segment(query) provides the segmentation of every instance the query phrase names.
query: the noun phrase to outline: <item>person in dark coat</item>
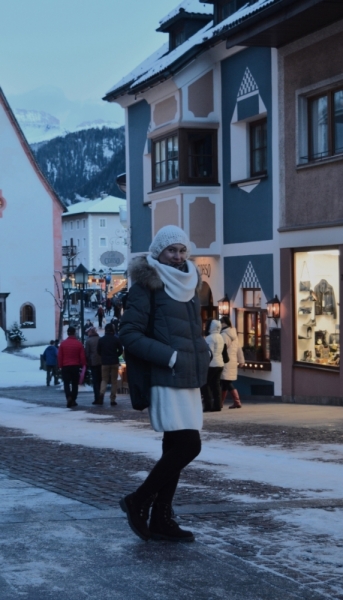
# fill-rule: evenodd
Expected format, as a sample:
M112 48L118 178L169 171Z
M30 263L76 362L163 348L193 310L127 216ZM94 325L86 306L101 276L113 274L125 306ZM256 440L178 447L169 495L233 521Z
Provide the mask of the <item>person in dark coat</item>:
M46 386L50 386L51 379L54 377L54 384L57 385L58 383L58 368L57 361L58 351L55 345L55 341L51 340L49 346L44 350L43 357L46 363L47 370L46 373Z
M87 365L90 368L92 376L92 383L94 395L94 401L91 403L94 405L99 404L100 396L100 389L102 377L101 357L98 353L97 348L99 339L99 335L94 327L88 328L88 336L85 345L85 352L87 361Z
M153 430L163 432L162 456L141 486L134 492L121 499L120 504L134 533L145 540L149 539L192 542L195 538L191 531L182 530L172 517L172 502L181 472L201 451L200 431L202 427L202 405L200 389L206 381L210 357L207 345L202 336L202 329L199 299L197 293L201 285L200 276L193 262L187 260L190 253L190 242L184 231L175 226L166 226L159 231L150 245L150 254L146 257L138 257L132 260L129 271L133 284L129 292L126 309L121 319L119 337L127 351L139 359L151 362L151 381L149 415ZM152 336L148 336L152 310L154 310ZM148 526L149 512L152 505L151 518Z
M105 394L108 382L111 382L110 404L113 406L117 405L116 398L119 363L119 358L123 352L123 348L121 343L116 335L114 335L114 329L112 324L107 324L105 327L105 335L99 338L97 346L97 351L101 358L101 383L99 400L96 404L103 404Z
M106 314L109 315L110 315L112 309L112 305L111 298L107 297L106 300L105 304L106 308Z
M102 328L102 324L104 316L104 310L102 306L100 305L99 305L96 313L95 314L98 318L98 324L100 329Z
M85 336L87 336L90 329L94 327L93 323L89 320L91 319L87 319L87 320L84 326L84 332Z

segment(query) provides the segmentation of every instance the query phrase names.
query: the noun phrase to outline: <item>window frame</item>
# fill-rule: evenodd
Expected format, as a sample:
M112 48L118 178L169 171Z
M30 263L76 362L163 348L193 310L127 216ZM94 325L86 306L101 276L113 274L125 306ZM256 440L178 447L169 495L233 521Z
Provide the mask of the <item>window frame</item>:
M263 175L267 175L268 171L268 121L266 116L262 118L249 122L249 167L250 177L258 177ZM265 145L260 147L255 148L253 145L254 140L254 136L252 134L252 130L263 125L265 126ZM264 159L265 169L258 171L253 170L254 159L253 153L261 150L264 154Z
M167 134L152 139L152 190L171 187L178 185L218 185L218 140L217 129L197 128L180 128L171 131ZM189 146L191 136L200 135L206 135L211 137L211 168L212 172L210 176L195 177L190 174L189 167ZM178 142L178 177L173 179L167 179L162 182L156 183L156 149L156 144L165 141L167 146L169 139L177 136ZM168 171L168 160L166 157L166 174Z
M29 302L26 302L20 306L20 328L36 328L36 309L33 303ZM25 312L28 307L32 312L32 319L26 318L28 314L25 314ZM31 323L33 324L28 324Z
M301 161L305 161L305 164L312 163L322 162L333 157L343 155L343 148L339 151L335 152L335 131L334 108L334 95L338 92L343 92L343 82L332 87L319 91L314 94L305 96L307 117L306 126L306 131L307 141L306 145L307 149L307 156L300 156L300 160L300 164L304 164ZM328 122L327 126L328 144L328 149L324 156L315 156L312 151L313 149L313 135L312 120L313 110L312 108L315 101L326 96L328 103L328 111L327 116Z
M102 217L100 218L99 219L99 227L102 228L106 228L106 218ZM102 223L103 221L103 225Z
M184 23L177 23L179 24L175 24L174 28L170 31L170 51L171 51L183 44L186 40L186 36L185 25Z
M107 247L107 238L105 237L100 237L99 240L99 247ZM103 245L101 242L103 239L105 242Z

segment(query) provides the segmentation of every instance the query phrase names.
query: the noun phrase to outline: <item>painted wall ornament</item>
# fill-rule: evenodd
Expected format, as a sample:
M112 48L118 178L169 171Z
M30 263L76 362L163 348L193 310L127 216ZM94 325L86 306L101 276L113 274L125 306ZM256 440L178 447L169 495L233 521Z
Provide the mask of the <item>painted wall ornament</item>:
M267 110L259 92L258 86L249 68L250 67L246 67L238 92L235 106L231 121L231 148L235 148L235 152L231 152L231 173L232 181L242 181L238 185L244 192L249 193L261 182L257 175L255 181L245 182L250 176L249 172L248 157L249 155L247 143L248 137L248 125L252 120L267 116Z

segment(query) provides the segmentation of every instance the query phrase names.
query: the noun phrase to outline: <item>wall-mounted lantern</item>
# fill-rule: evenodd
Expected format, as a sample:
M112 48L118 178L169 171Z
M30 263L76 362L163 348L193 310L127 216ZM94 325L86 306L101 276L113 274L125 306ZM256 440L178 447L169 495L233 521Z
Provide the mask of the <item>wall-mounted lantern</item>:
M220 316L226 316L230 314L230 301L226 293L225 295L222 299L218 300L218 311Z
M271 300L267 302L267 314L268 318L273 318L276 324L277 325L278 325L278 321L280 318L280 300L279 300L277 295L275 295L275 297Z

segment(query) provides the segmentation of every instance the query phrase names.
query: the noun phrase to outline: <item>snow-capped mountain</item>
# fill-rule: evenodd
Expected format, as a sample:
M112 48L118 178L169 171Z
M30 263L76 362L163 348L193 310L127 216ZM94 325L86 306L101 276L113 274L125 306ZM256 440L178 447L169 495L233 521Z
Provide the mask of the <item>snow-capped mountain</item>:
M51 86L45 86L19 95L9 95L8 99L14 113L29 143L34 144L45 142L68 133L85 129L106 127L114 129L122 125L124 121L124 111L118 106L104 102L100 99L95 101L88 100L84 101L68 100L61 89Z
M65 135L68 132L62 128L59 119L44 111L21 109L14 109L14 113L17 120L26 137L30 144L34 144L47 141L56 137Z

